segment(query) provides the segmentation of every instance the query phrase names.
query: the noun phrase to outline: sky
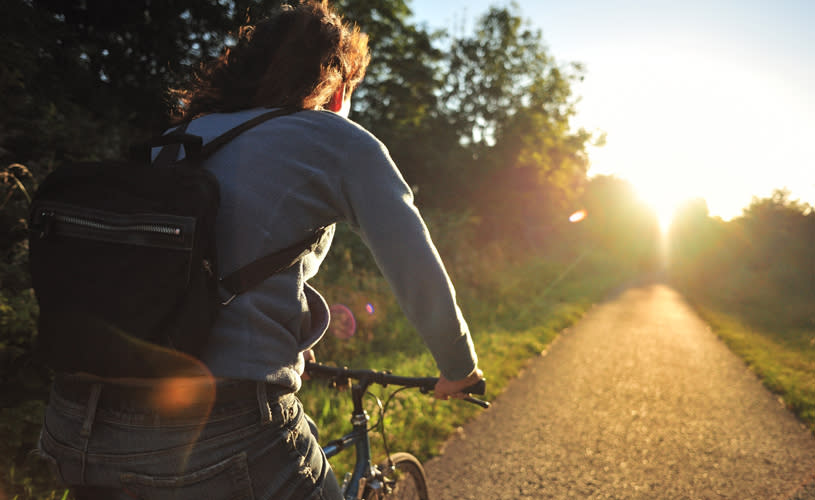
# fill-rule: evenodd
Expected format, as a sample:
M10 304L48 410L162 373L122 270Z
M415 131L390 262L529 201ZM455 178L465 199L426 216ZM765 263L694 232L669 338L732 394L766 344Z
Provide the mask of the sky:
M791 197L815 206L815 28L815 0L680 0L520 0L518 13L535 29L540 29L549 52L561 65L576 61L586 65L585 81L572 87L579 100L573 126L607 133L606 146L589 149L591 164L589 175L614 175L629 181L666 226L676 206L689 198L702 197L707 201L711 215L728 220L740 214L754 196L768 197L776 187L790 189ZM415 21L432 29L451 29L457 33L470 33L478 19L491 5L508 6L507 0L409 0Z

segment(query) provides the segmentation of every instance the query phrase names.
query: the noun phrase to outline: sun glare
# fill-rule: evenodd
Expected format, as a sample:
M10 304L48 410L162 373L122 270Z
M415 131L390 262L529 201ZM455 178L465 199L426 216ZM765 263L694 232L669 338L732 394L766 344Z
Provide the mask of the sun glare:
M581 87L582 100L576 123L588 130L598 126L608 134L605 146L591 149L591 175L613 175L631 182L640 198L651 206L656 213L663 232L668 229L676 208L693 198L705 198L710 216L729 220L740 215L753 196L769 196L773 188L790 187L798 198L811 201L812 186L807 149L809 142L798 132L811 129L812 115L799 87L771 72L755 73L753 62L734 57L721 57L723 52L696 50L705 46L700 41L690 42L666 39L647 48L622 42L616 47L611 45L592 52L591 76ZM762 95L776 95L774 105L756 108L743 105ZM639 78L631 78L645 69L648 73ZM627 54L626 58L615 58L613 54Z
M676 211L677 205L670 203L664 203L661 201L658 202L650 201L645 202L654 210L659 224L660 230L662 234L667 234Z
M643 176L642 178L632 179L630 181L640 199L654 212L659 224L660 230L663 235L667 234L676 211L683 201L692 196L692 190L688 189L682 189L683 186L667 182L663 179L656 179L651 176Z

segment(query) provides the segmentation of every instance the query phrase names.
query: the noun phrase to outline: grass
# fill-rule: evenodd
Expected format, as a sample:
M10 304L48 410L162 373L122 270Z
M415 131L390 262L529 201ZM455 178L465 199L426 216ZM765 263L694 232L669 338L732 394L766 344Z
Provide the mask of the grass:
M25 499L50 500L66 500L70 497L68 491L56 482L44 464L31 452L35 448L44 410L44 401L30 400L16 407L0 409L0 472L0 499L20 500Z
M794 413L815 433L815 329L809 329L780 326L773 329L758 326L746 319L752 315L746 311L742 312L725 311L709 299L701 303L697 298L694 302L696 310L733 352L740 356L759 377L767 388L781 397L787 407Z

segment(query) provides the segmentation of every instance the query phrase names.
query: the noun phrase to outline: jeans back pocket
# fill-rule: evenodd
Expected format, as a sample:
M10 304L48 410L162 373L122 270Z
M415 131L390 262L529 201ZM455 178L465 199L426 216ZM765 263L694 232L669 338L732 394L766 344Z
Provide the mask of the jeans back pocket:
M122 473L120 479L123 487L139 499L160 500L198 500L208 498L213 498L233 500L253 500L253 491L248 468L247 457L245 453L240 453L215 464L182 475L170 476L155 476L133 473Z

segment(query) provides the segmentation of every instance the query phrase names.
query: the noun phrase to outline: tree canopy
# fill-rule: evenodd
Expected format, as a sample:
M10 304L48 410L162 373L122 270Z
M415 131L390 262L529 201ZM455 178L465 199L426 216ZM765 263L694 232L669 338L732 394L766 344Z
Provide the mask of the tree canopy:
M583 130L573 131L569 120L575 113L571 84L582 77L582 68L575 64L559 65L544 45L540 31L527 27L516 7L488 9L472 34L435 33L410 22L409 2L402 0L337 0L338 9L370 35L373 57L366 79L356 93L352 117L381 138L416 192L420 206L476 212L498 238L514 232L509 228L544 223L578 194L588 169L586 147L592 136ZM220 0L164 2L138 0L122 5L101 0L10 0L2 26L7 35L0 56L3 126L0 130L0 161L26 165L35 181L60 161L119 155L132 142L158 132L167 125L173 104L166 90L182 84L199 62L217 55L242 23L263 17L279 0Z
M755 197L740 217L726 222L709 214L704 200L693 200L684 206L675 220L670 232L671 250L671 273L676 283L703 297L710 297L739 311L748 311L759 326L770 328L789 326L796 328L812 328L815 324L815 215L812 206L790 198L790 191L777 189L768 198ZM778 303L783 296L783 311L768 305Z
M417 205L433 217L454 221L475 237L472 245L500 242L518 254L540 244L539 237L575 203L585 181L588 164L586 149L592 135L571 126L575 102L571 87L584 73L578 64L559 64L543 43L541 32L526 25L516 6L487 9L472 33L433 32L411 21L409 0L335 0L336 7L370 36L373 58L365 79L355 93L351 117L383 140L416 194ZM122 156L131 144L162 131L169 123L175 105L167 90L181 86L202 61L219 55L241 25L264 17L280 0L196 0L111 2L107 0L7 0L0 23L4 35L0 47L0 289L0 336L4 345L23 349L31 339L36 311L27 273L26 223L29 199L41 179L62 162ZM340 253L354 246L339 240Z

